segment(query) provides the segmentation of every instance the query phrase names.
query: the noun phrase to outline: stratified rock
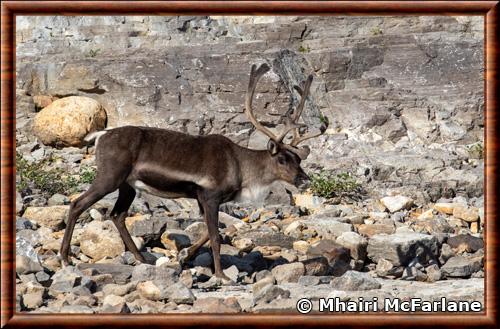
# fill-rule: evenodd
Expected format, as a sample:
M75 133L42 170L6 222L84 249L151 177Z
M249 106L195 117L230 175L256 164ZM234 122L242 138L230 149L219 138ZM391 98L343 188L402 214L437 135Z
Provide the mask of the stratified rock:
M461 256L456 256L451 258L442 266L441 270L444 276L449 277L460 277L464 278L469 277L474 273L478 271L482 268L482 261L480 257L468 258Z
M407 197L399 195L400 196L391 196L385 197L380 200L385 207L392 213L396 212L403 209L407 209L411 207L413 204L413 200Z
M28 207L22 216L37 223L38 225L46 227L56 231L61 229L64 225L64 219L67 218L69 210L69 206L52 206L48 207Z
M340 277L336 277L332 279L331 284L334 288L336 290L352 291L365 290L380 289L381 285L377 280L371 277L368 273L364 273L355 271L348 271Z
M382 234L373 236L369 241L367 250L368 256L372 261L376 262L380 259L386 259L396 266L402 265L406 266L413 259L418 258L422 264L426 264L429 260L437 258L439 254L439 247L437 238L435 236L416 233L395 233L397 234L388 235Z
M34 119L32 128L34 133L40 140L43 144L57 147L72 146L78 147L84 145L84 137L92 132L104 129L106 122L106 112L102 106L95 100L91 98L79 96L71 96L56 100L37 114Z

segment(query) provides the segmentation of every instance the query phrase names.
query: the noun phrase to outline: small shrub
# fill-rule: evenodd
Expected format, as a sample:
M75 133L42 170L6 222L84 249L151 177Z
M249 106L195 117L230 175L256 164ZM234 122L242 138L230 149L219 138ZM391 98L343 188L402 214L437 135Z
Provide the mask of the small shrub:
M321 171L320 173L311 175L311 190L315 195L327 198L331 198L338 195L347 194L354 192L358 189L359 185L356 181L354 177L349 173L343 173L335 174L331 172Z
M95 177L95 170L91 167L82 167L78 176L73 176L64 171L62 168L52 168L48 165L55 160L52 156L35 162L27 161L20 153L16 152L16 170L18 177L16 181L16 187L18 191L24 191L32 188L41 190L42 193L49 196L58 193L67 195L76 192L77 188L80 183L91 183Z
M383 34L382 30L378 27L373 27L371 30L372 35L377 36L377 35L381 35Z
M310 52L310 48L307 46L300 45L298 49L299 52L304 53L308 53Z
M90 49L89 53L88 54L89 57L95 57L101 49L99 48L97 49Z
M86 166L82 166L80 169L79 176L80 174L80 178L79 182L82 183L84 183L91 184L94 180L96 176L96 170L92 167Z

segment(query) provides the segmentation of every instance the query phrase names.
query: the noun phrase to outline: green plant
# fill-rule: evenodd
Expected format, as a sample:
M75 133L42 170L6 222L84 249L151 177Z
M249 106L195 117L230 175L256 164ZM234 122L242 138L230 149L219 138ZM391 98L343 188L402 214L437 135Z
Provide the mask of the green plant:
M78 185L82 183L91 183L95 177L95 169L87 166L81 168L79 173L76 177L67 173L61 168L53 168L49 166L54 160L53 156L37 161L31 162L25 159L20 153L16 152L16 170L18 177L16 180L16 187L19 192L31 188L39 189L43 194L52 195L56 193L67 194L71 194L77 191Z
M89 54L87 54L91 57L95 57L101 49L99 48L97 49L90 49Z
M92 167L86 166L82 166L79 173L80 177L79 181L80 183L84 183L91 184L94 180L96 176L96 170Z
M471 158L482 159L484 155L484 147L482 142L476 142L478 143L471 144L466 146L469 154L470 159Z
M307 46L300 45L298 49L299 52L304 53L308 53L310 52L310 48Z
M329 198L343 194L348 194L353 192L357 190L359 186L354 177L349 173L343 173L335 174L331 172L326 171L322 171L317 174L311 175L311 189L314 194L322 197Z
M373 36L374 35L381 35L383 34L382 30L378 27L376 27L378 26L374 27L370 30Z

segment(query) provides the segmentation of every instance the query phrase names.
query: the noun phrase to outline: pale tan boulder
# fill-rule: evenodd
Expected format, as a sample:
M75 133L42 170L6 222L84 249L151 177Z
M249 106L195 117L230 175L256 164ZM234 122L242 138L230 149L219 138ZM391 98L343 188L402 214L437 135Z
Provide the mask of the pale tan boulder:
M92 98L79 96L71 96L56 100L42 110L35 116L32 128L34 133L40 140L43 144L57 147L74 146L78 147L84 144L83 138L91 132L101 130L105 128L106 120L106 112L102 105Z

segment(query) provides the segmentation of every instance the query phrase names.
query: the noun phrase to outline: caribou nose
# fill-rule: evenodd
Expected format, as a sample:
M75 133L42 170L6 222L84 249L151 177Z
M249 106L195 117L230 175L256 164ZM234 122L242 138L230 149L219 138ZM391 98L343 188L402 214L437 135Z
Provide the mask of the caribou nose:
M310 185L310 177L306 174L304 172L300 172L295 179L295 185L297 188L304 189L308 188Z

